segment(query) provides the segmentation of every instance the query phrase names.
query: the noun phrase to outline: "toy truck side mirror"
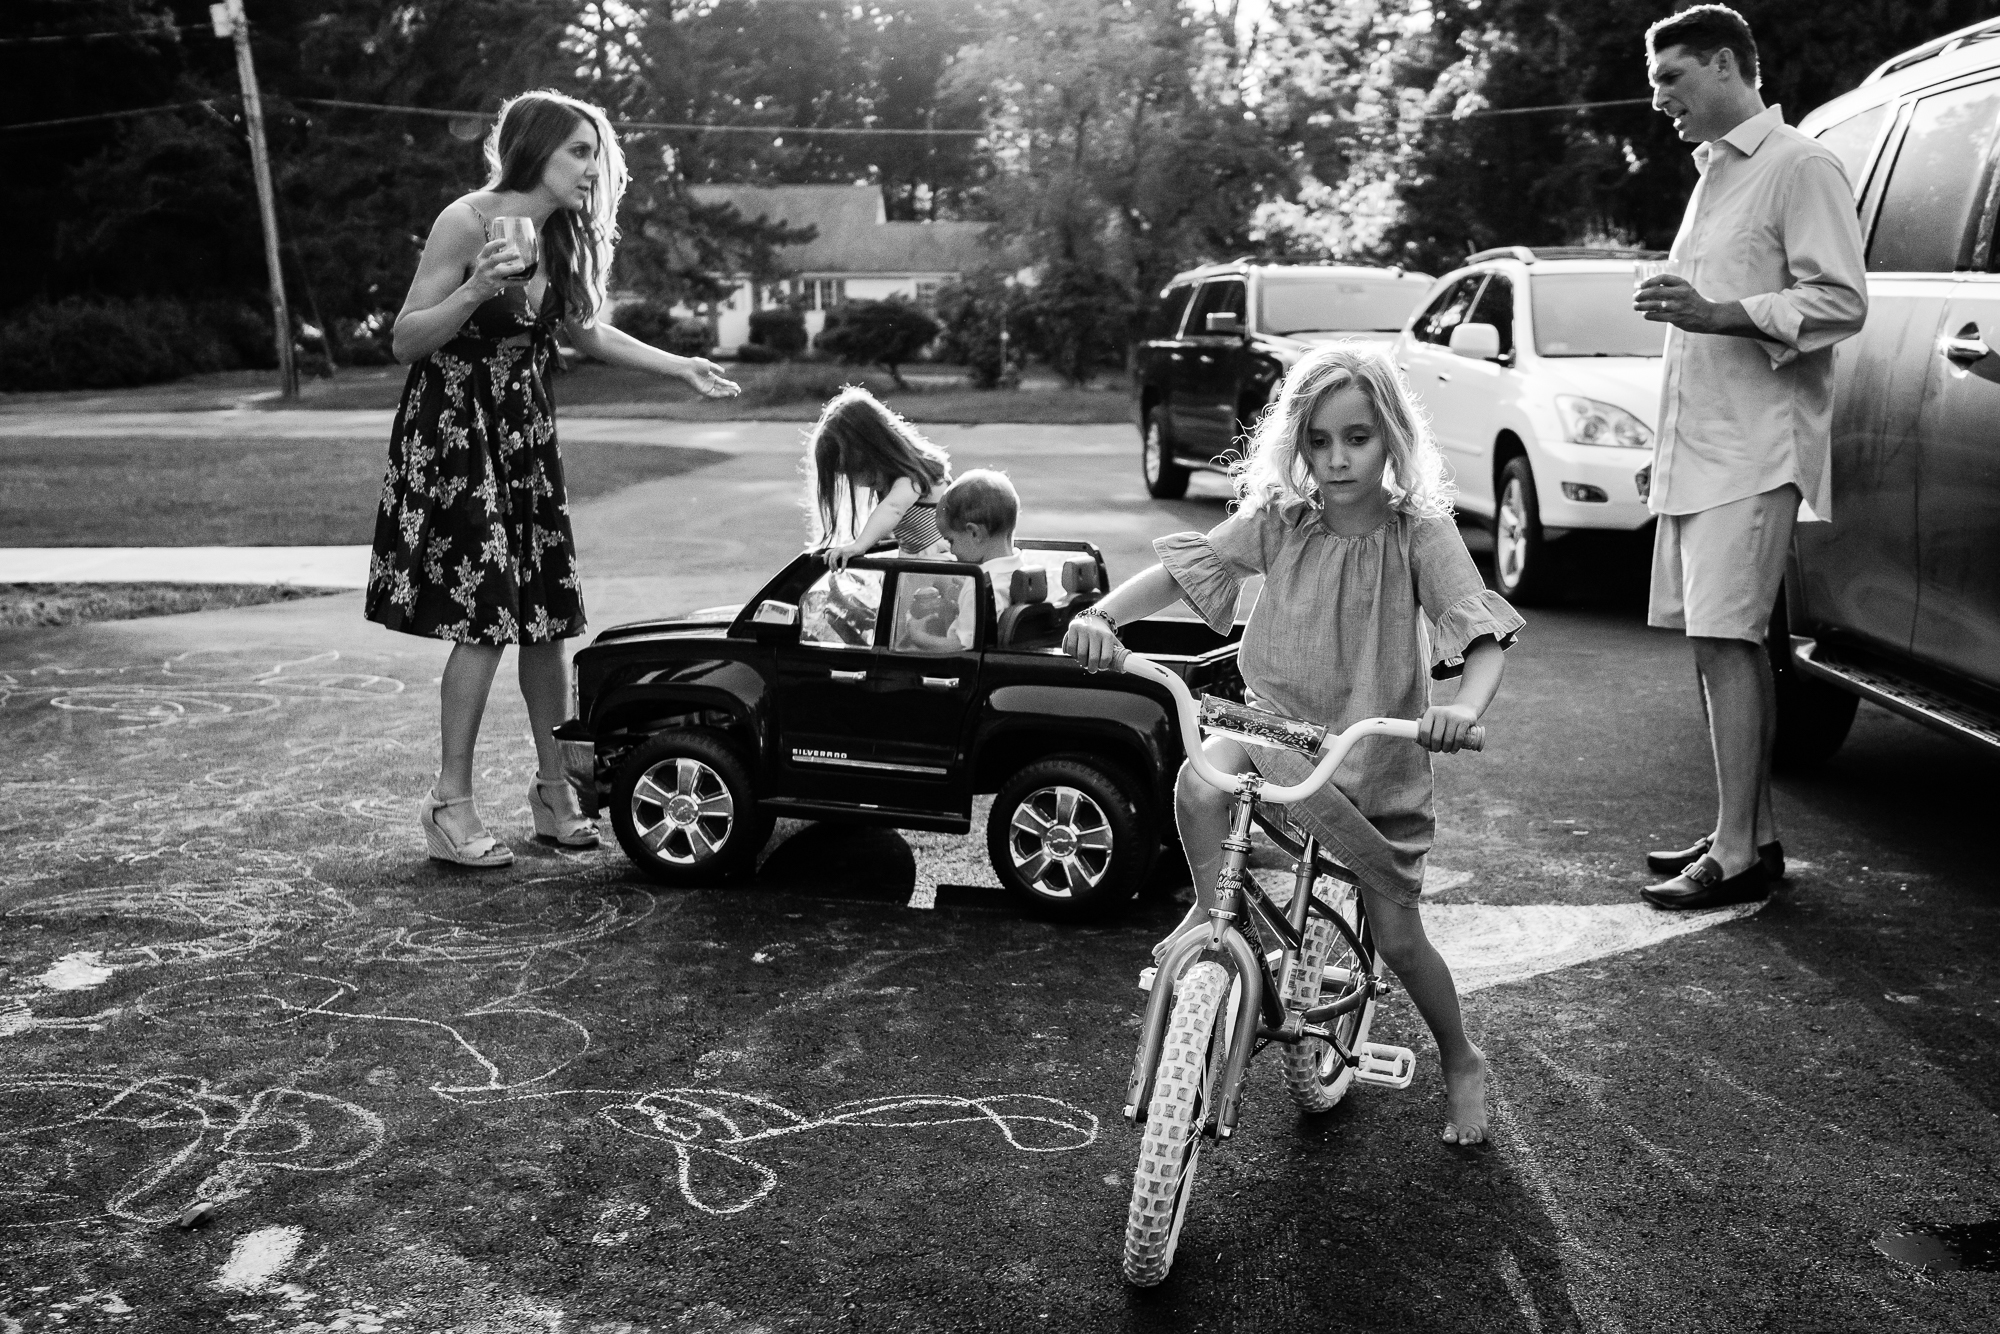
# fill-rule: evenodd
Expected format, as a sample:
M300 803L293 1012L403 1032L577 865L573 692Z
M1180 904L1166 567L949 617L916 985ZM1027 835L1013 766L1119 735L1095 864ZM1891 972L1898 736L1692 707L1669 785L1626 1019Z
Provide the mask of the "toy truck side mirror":
M798 605L774 599L767 599L759 603L752 616L750 623L758 643L795 641L799 633L800 613Z

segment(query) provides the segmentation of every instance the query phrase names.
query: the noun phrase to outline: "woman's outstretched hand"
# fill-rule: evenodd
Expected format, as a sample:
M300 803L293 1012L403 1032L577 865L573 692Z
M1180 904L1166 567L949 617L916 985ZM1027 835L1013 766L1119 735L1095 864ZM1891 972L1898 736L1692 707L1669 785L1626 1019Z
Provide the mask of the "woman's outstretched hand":
M724 376L721 366L704 358L689 358L681 371L683 377L692 388L707 398L724 398L733 397L740 393L740 385Z
M1418 742L1427 749L1436 752L1455 753L1464 746L1469 734L1478 721L1479 715L1469 706L1455 703L1429 706L1419 723Z
M1071 621L1062 644L1063 651L1075 658L1090 672L1117 669L1126 653L1118 635L1099 617L1079 616Z

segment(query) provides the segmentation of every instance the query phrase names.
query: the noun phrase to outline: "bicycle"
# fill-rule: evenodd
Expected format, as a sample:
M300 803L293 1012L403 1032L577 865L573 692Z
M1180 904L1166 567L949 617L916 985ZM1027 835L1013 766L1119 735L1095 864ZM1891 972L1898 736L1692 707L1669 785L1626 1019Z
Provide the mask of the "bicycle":
M1282 1044L1284 1085L1301 1112L1321 1113L1338 1104L1356 1081L1402 1089L1411 1084L1416 1060L1410 1049L1375 1043L1369 1037L1377 1000L1393 990L1377 973L1378 960L1363 901L1347 871L1324 855L1311 834L1295 834L1258 808L1260 801L1280 806L1305 799L1323 786L1355 743L1372 735L1416 740L1416 721L1365 718L1330 739L1326 728L1204 695L1198 707L1180 676L1138 654L1126 654L1119 667L1166 687L1174 699L1188 761L1199 779L1236 798L1209 924L1187 929L1171 940L1158 965L1141 973L1140 985L1149 995L1123 1110L1126 1120L1145 1128L1128 1213L1123 1269L1128 1283L1147 1287L1164 1280L1173 1260L1204 1139L1226 1140L1234 1133L1248 1061L1267 1044ZM1203 726L1246 742L1320 757L1312 774L1294 786L1271 784L1256 773L1224 774L1201 751ZM1246 872L1253 819L1297 861L1291 900L1281 909ZM1237 924L1253 912L1280 945L1262 952ZM1323 874L1342 888L1331 902L1313 888ZM1467 748L1482 749L1483 729L1473 728Z

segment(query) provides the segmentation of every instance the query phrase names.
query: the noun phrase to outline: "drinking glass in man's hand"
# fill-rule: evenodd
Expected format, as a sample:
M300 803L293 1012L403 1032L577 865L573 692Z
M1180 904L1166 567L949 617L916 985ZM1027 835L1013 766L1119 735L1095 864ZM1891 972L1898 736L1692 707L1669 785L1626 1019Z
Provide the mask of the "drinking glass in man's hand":
M523 216L495 216L489 226L489 240L505 240L514 246L524 266L519 272L507 276L505 281L525 283L534 277L538 269L538 241L533 220Z
M1651 279L1664 276L1679 276L1680 266L1678 261L1669 259L1656 261L1644 261L1635 265L1635 288L1642 287Z

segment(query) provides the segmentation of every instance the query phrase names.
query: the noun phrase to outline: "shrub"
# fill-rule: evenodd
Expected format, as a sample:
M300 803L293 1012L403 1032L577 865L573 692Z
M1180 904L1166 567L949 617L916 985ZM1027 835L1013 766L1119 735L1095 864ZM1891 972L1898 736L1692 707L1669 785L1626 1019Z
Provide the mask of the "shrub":
M878 376L861 375L826 363L790 362L777 365L769 372L745 378L743 392L734 402L747 407L779 406L805 402L825 402L849 384L859 384L881 397L891 392L893 386Z
M680 356L706 356L713 347L712 333L706 321L675 316L669 303L653 300L644 300L619 306L612 321L619 329L642 341Z
M988 269L945 284L937 294L938 318L942 327L938 349L941 359L967 366L973 387L990 390L1003 383L1016 383L1027 344L1024 338L1026 318L1025 293L1011 292L1002 274ZM1001 332L1004 320L1010 343L1003 363Z
M739 345L736 350L735 359L740 362L748 364L767 364L784 360L781 354L776 348L751 342Z
M804 314L788 306L757 310L749 318L750 344L768 349L783 357L794 357L804 352L809 344Z
M878 365L887 371L899 390L910 387L900 374L899 365L912 359L939 334L939 325L929 315L903 297L891 297L881 301L853 301L829 311L827 323L815 342L817 347L850 365Z
M1101 370L1124 363L1132 304L1130 294L1109 272L1082 265L1053 266L1027 295L1023 310L1027 350L1041 359L1072 385L1084 385Z
M387 366L395 363L392 340L394 315L385 311L378 311L361 320L340 320L335 322L334 341L337 354L343 359L343 364L358 366Z
M231 344L192 308L170 300L101 301L70 298L58 303L19 307L0 318L0 390L18 391L121 387L159 382L198 372L235 368L243 364ZM272 347L266 325L265 348Z

